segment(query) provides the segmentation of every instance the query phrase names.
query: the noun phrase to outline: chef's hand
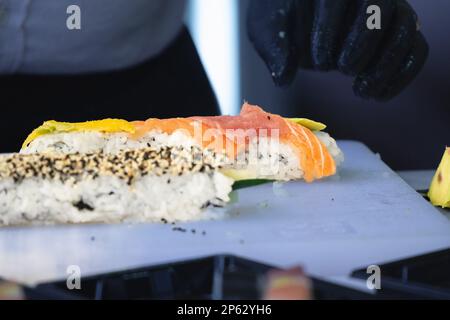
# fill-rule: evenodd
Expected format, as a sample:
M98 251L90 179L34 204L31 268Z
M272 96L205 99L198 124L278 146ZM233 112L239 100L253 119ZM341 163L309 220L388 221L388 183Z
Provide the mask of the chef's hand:
M356 95L366 98L371 98L382 101L388 100L397 95L413 80L422 68L428 56L428 44L419 29L418 17L406 0L252 0L249 8L247 21L249 36L259 54L267 65L276 84L282 86L290 84L299 68L313 68L317 70L327 71L337 69L343 73L354 77L353 89ZM367 21L371 15L367 11L369 5L377 5L381 10L381 30L367 28Z

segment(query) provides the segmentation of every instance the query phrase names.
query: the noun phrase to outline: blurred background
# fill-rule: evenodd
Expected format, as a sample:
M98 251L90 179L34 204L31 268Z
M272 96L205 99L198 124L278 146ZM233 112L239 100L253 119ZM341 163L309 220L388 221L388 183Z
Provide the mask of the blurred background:
M279 113L285 116L295 116L308 117L328 124L328 130L336 139L349 139L362 141L374 151L380 154L383 160L395 170L430 169L437 166L446 145L450 145L450 54L449 32L450 28L450 0L409 0L420 17L421 26L430 46L430 56L425 68L416 80L398 97L387 103L380 103L363 100L354 96L352 90L352 79L334 72L327 74L300 70L293 85L286 89L276 88L273 84L267 69L249 42L245 22L249 0L191 0L186 20L208 74L223 113L228 114L236 114L244 100L257 104L272 112Z

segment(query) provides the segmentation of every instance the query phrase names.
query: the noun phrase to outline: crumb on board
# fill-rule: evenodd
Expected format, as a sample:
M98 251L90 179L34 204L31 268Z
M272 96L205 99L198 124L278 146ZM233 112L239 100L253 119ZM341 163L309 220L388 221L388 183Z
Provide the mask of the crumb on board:
M172 231L180 232L184 233L188 233L190 231L191 234L194 234L201 233L199 232L195 229L193 228L189 230L185 228L179 227L172 227ZM202 236L206 235L206 231L202 231L201 234Z
M268 206L269 205L267 200L260 202L259 205L260 208L267 208Z

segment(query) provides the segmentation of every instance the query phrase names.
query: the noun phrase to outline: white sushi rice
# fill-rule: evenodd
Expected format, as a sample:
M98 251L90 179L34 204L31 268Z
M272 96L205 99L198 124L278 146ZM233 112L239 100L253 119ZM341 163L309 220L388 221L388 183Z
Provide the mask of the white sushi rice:
M143 148L119 152L113 155L100 152L88 154L50 154L38 153L29 155L15 154L0 156L0 225L49 224L74 223L163 222L189 221L218 218L223 211L207 210L213 207L223 207L228 202L234 180L217 171L225 162L221 155L196 148L178 148L162 147L160 148Z
M133 185L128 185L126 181L113 176L106 176L88 180L83 180L74 184L69 182L64 183L57 180L46 180L35 178L26 179L19 183L14 182L12 178L0 180L0 225L21 225L83 223L160 222L189 221L203 219L213 219L218 216L212 210L204 210L209 206L223 206L229 199L228 195L232 189L233 180L217 172L205 173L197 172L180 176L166 175L159 176L149 175L139 178Z
M198 145L194 139L180 131L175 132L171 135L154 130L149 132L138 140L132 139L125 133L106 134L95 132L81 132L52 134L39 137L33 141L20 152L25 154L34 153L87 153L102 152L114 154L123 150L136 149L147 147L174 146L189 147ZM239 159L246 160L233 163L233 168L245 171L248 178L262 178L278 180L291 180L303 178L303 172L299 165L299 160L293 149L289 145L281 143L277 140L266 137L252 138L248 150ZM336 142L327 132L313 132L328 150L338 166L343 162L344 158L343 154Z
M125 133L111 133L89 132L60 133L41 136L34 140L26 147L21 150L22 154L41 153L55 153L59 154L82 153L90 153L103 152L111 154L115 154L124 150L163 146L178 146L187 148L196 144L194 140L179 131L170 135L155 130L148 133L139 139L132 139Z

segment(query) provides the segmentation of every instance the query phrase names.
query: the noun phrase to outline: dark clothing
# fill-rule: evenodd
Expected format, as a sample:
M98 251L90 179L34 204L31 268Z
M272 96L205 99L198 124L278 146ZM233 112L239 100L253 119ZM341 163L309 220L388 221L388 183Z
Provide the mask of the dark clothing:
M46 120L53 120L74 122L110 118L121 118L129 120L144 120L151 117L163 118L170 117L183 117L195 115L214 115L219 113L217 102L190 35L185 27L174 42L159 56L130 69L98 74L42 76L32 75L22 75L0 76L0 90L2 110L2 124L0 128L0 152L17 152L28 133Z

